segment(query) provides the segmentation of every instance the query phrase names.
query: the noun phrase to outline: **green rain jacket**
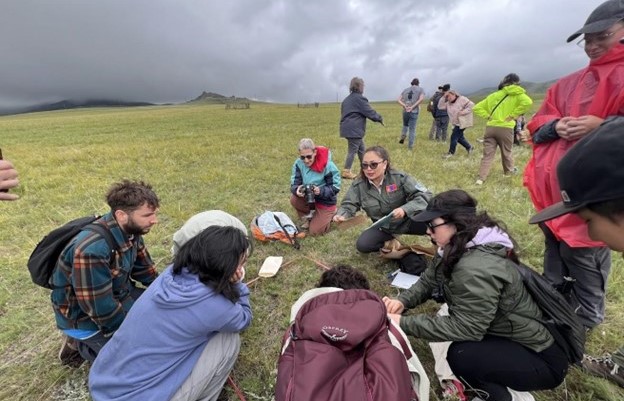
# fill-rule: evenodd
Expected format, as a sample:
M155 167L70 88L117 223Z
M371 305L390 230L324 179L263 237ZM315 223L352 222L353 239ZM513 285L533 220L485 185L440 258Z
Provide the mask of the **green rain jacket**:
M525 89L518 85L511 84L489 95L484 99L475 105L473 109L474 114L488 120L486 126L504 127L513 129L515 125L515 121L519 116L528 112L533 102L531 98L526 93ZM509 121L506 121L509 117Z
M432 196L431 192L423 185L407 174L390 168L384 176L380 191L371 184L367 179L357 178L352 184L345 196L336 215L352 218L361 208L374 222L391 213L397 207L402 207L407 215L402 219L392 219L379 227L393 234L407 233L410 225L410 218L426 208Z
M542 319L542 313L525 288L521 277L512 262L506 257L507 249L502 245L495 243L486 243L469 249L454 267L450 279L445 278L442 272L441 257L436 257L422 275L419 281L398 297L407 309L412 308L430 299L434 290L440 286L443 291L443 297L449 308L449 316L431 316L423 314L402 316L400 323L401 328L408 334L433 342L456 341L481 341L486 334L508 338L519 343L536 352L541 352L553 344L554 340L549 331L538 320Z

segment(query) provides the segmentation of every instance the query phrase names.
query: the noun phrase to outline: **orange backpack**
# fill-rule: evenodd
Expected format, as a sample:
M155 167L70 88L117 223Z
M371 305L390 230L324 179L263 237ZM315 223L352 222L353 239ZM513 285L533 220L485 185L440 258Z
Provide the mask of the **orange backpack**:
M262 242L279 241L292 245L296 249L300 249L300 245L298 239L305 237L305 233L301 232L287 215L281 212L276 212L266 211L260 215L255 217L250 224L251 231L254 238Z

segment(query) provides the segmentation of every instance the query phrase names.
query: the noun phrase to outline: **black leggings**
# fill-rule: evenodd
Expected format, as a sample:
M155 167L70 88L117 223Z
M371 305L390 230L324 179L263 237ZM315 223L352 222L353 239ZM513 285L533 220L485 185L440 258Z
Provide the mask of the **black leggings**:
M486 335L481 342L469 341L453 342L448 351L447 360L454 374L465 382L472 388L484 391L480 397L488 401L508 401L512 399L511 394L507 391L507 387L517 391L529 391L551 389L559 385L565 377L568 367L567 358L561 349L555 344L540 353L535 352L512 340L496 336Z

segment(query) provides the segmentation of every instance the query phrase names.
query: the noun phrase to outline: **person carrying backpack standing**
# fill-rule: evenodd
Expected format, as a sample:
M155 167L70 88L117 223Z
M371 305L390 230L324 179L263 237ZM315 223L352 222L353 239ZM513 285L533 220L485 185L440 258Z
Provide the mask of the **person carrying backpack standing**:
M477 212L477 201L463 190L449 190L433 197L426 210L411 219L428 224L427 233L438 247L438 254L416 283L396 299L383 298L390 316L407 334L433 342L452 341L447 354L447 360L455 376L466 383L466 387L483 391L482 399L501 401L534 400L529 391L555 388L562 382L568 370L568 357L543 323L541 310L527 290L515 264L517 260L512 239L486 212ZM448 316L419 314L401 316L403 312L423 303L429 299L448 304Z
M412 150L414 145L416 134L416 126L419 114L419 106L424 98L424 90L420 87L418 78L414 78L411 82L411 86L403 90L398 99L398 103L402 106L403 110L402 111L403 125L399 143L403 144L409 129L408 149Z
M130 309L143 290L135 286L136 281L147 287L157 276L157 271L142 239L158 221L157 216L160 201L148 183L124 180L112 185L105 197L111 211L94 222L110 231L114 240L116 249L111 249L106 239L95 231L83 230L66 246L59 258L50 280L52 290L51 299L57 326L64 333L64 341L59 354L62 363L73 366L79 366L83 360L93 361L102 347L119 327Z
M533 102L531 98L527 95L525 89L518 85L520 81L519 75L511 73L502 78L497 90L475 105L472 112L477 115L487 120L483 146L483 155L478 174L477 185L482 185L488 176L496 153L496 147L500 148L504 175L516 174L517 169L514 165L512 150L513 144L515 122L518 117L529 110Z
M446 142L449 121L449 117L446 108L440 108L440 101L446 94L450 89L450 84L447 83L438 88L441 89L436 92L430 100L430 104L433 110L432 112L436 128L435 137L436 141Z
M624 175L622 164L622 154L624 154L624 117L610 117L591 133L576 143L557 164L557 175L562 201L545 208L530 219L530 224L541 223L571 213L582 219L587 228L589 237L594 240L604 242L611 250L624 252ZM586 355L582 362L583 368L589 373L612 381L624 388L624 344L617 351L598 358Z

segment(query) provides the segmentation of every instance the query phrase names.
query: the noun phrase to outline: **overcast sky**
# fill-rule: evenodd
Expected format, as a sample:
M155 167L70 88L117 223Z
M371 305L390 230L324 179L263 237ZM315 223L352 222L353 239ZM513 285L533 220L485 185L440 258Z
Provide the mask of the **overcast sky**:
M602 0L273 0L0 0L0 107L28 105L70 99L115 99L161 103L187 101L206 91L279 102L324 102L340 100L348 94L348 82L354 76L361 76L366 82L365 94L371 101L396 99L413 77L418 77L429 95L440 84L447 82L464 93L496 85L505 74L514 71L524 80L538 82L554 79L587 65L587 58L582 49L565 41L568 36L581 27L589 14Z

